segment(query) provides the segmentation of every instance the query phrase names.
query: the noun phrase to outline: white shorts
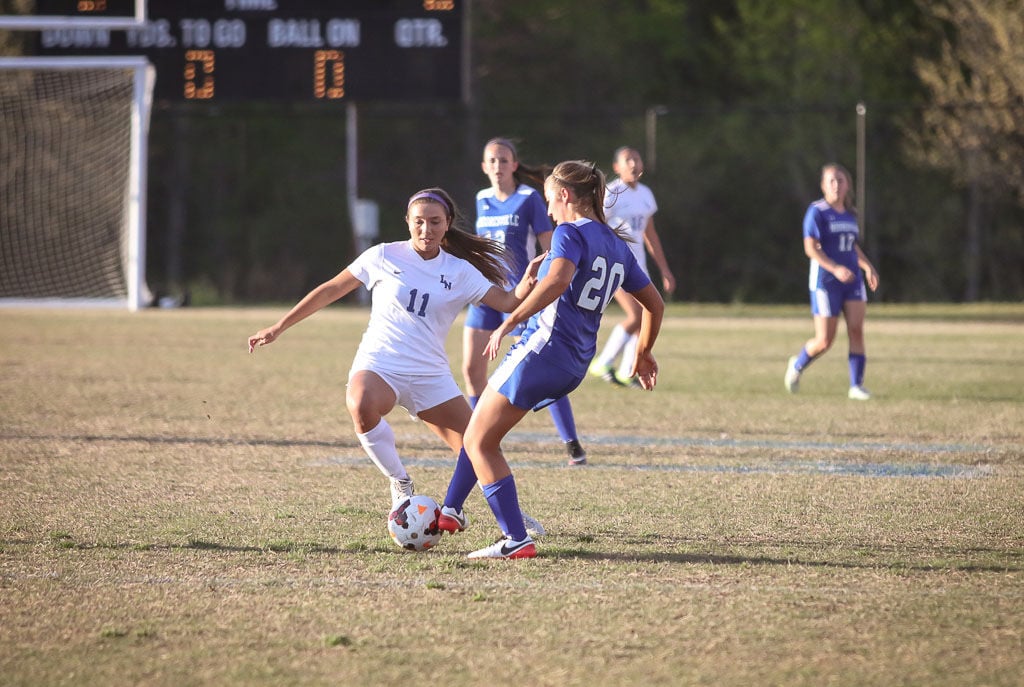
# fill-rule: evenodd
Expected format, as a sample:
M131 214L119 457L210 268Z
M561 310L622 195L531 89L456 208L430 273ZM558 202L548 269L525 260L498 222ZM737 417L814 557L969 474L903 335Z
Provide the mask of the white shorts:
M368 367L354 368L349 371L349 382L356 371L370 371L380 377L394 392L397 398L396 403L404 408L415 418L419 413L440 405L456 397L462 397L462 391L451 374L431 375L405 375L386 372Z

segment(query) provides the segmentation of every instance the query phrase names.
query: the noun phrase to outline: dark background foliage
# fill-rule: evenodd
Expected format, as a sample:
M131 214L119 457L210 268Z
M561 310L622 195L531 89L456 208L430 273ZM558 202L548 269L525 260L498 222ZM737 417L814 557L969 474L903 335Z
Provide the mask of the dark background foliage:
M655 221L680 286L675 299L691 301L803 302L808 261L803 254L799 227L807 204L819 196L819 169L827 161L840 161L854 172L857 163L856 104L866 103L864 243L884 279L878 298L889 301L1020 300L1024 295L1024 244L1020 196L922 154L923 145L938 145L924 123L939 97L919 76L920 65L940 60L943 44L954 45L971 17L951 16L946 2L781 0L777 2L676 0L616 1L471 0L471 88L465 103L359 103L358 192L380 205L381 241L404 238L404 202L415 190L437 184L450 190L469 213L475 191L487 183L479 164L482 144L495 134L515 139L523 161L534 163L580 158L595 160L610 175L612 150L627 143L642 151L660 208ZM194 302L292 301L345 266L356 253L346 200L345 107L300 105L156 106L150 128L148 276L158 293L191 292ZM1024 84L1000 111L1024 120ZM983 0L1011 16L1014 2Z

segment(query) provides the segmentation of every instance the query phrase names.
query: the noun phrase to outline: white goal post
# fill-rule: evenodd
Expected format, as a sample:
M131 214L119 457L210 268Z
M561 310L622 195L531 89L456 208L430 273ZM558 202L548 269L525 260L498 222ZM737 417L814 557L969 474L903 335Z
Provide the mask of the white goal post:
M155 72L146 57L110 56L106 57L0 57L0 219L0 306L119 306L135 310L150 304L151 296L145 282L146 235L147 142Z

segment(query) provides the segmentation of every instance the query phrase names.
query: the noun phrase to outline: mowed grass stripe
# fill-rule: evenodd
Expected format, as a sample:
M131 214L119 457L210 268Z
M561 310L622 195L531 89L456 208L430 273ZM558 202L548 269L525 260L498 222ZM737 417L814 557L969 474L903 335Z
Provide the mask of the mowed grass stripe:
M690 464L684 463L662 464L591 463L584 467L572 468L547 461L518 461L509 461L512 468L613 471L614 470L675 473L682 472L755 474L810 474L877 477L933 477L976 478L991 475L995 471L995 467L958 464L892 463L867 462L863 463L845 463L826 461L802 461L788 460L757 465L749 464ZM358 455L337 456L333 455L308 462L310 466L334 466L357 467L365 465L367 459ZM409 467L452 468L451 460L417 458L404 458L403 462Z
M1004 451L1022 451L1019 447L976 444L881 442L847 441L843 442L823 441L749 440L653 436L602 435L584 434L580 439L588 445L620 447L655 446L729 448L752 449L864 452L905 452L929 454L955 454L972 453L983 454ZM182 443L221 445L311 446L343 446L351 443L346 441L260 437L167 436L146 435L80 434L48 434L27 432L23 433L0 433L0 440L27 440L111 442ZM538 434L513 433L507 436L506 441L510 443L551 444L557 441L556 437Z

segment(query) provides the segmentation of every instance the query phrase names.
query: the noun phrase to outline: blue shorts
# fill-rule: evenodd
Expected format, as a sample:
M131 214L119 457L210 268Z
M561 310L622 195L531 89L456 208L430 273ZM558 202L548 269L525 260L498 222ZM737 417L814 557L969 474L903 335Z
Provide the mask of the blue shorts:
M582 381L586 373L580 374L570 372L561 367L551 364L546 356L542 353L527 351L522 344L516 344L509 351L489 379L488 385L503 395L515 406L525 410L540 410L573 391Z
M500 325L508 317L508 313L503 313L485 305L470 304L467 311L464 327L492 332L497 329ZM525 327L526 323L524 322L519 325L511 332L510 336L520 336Z
M866 301L866 291L862 275L858 274L858 278L848 284L835 280L810 292L811 310L813 315L825 317L838 317L842 312L843 304L848 301Z

